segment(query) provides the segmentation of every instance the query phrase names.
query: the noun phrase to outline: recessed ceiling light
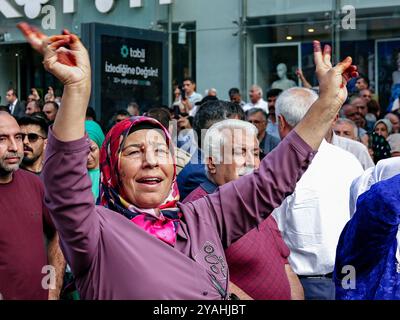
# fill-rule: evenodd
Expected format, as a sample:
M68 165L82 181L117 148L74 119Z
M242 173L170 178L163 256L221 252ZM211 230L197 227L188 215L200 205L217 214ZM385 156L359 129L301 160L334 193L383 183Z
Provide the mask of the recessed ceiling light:
M315 32L315 29L314 28L310 28L307 30L310 34L311 33Z
M288 36L287 35L286 40L292 40L294 38L292 36Z

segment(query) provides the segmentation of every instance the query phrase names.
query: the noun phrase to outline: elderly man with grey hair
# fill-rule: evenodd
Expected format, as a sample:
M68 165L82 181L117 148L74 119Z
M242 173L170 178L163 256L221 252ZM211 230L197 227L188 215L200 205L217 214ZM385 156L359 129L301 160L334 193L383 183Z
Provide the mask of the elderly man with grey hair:
M207 89L205 93L205 96L212 96L217 97L218 92L217 91L215 88L209 88L211 89Z
M344 118L339 118L334 122L333 126L333 130L336 135L353 140L357 140L358 129L357 126L352 120Z
M255 84L251 86L249 93L250 102L249 102L242 107L245 112L251 109L255 108L259 108L264 110L267 114L269 113L268 104L263 98L263 91L261 87Z
M345 118L340 118L333 122L332 129L326 134L326 140L330 143L343 149L351 153L358 159L362 166L364 170L375 166L373 161L366 146L358 141L357 140L358 129L356 124L352 120Z
M290 251L283 240L273 216L269 216L259 227L252 230L225 250L226 257L230 272L231 284L234 293L238 293L241 299L250 297L259 300L279 300L304 299L304 294L299 279L290 267L287 260ZM203 147L205 155L206 169L208 180L202 184L185 199L184 203L193 201L212 193L225 184L251 172L260 166L260 151L257 137L258 131L255 126L245 121L230 119L215 123L206 133Z
M286 198L281 206L274 211L274 216L277 221L283 237L291 252L289 259L290 264L302 283L306 299L325 299L330 300L335 298L335 288L332 278L335 260L336 246L341 232L346 223L350 219L349 200L349 192L352 181L364 172L361 165L357 159L350 153L323 140L313 161L301 179L297 183L294 193ZM288 135L304 117L311 106L318 98L316 93L308 89L295 87L287 90L280 95L276 103L276 112L279 124L279 132L282 140Z

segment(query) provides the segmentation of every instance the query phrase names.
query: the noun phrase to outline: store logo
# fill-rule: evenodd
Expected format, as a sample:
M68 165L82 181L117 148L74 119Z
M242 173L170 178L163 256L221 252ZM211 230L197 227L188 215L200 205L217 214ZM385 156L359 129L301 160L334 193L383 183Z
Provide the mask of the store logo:
M123 58L127 58L129 55L129 50L127 46L125 45L124 44L121 48L121 55Z
M131 58L140 59L140 60L143 64L145 62L146 54L146 50L137 48L136 49L130 48L126 45L123 45L120 50L121 56L125 59L129 57Z

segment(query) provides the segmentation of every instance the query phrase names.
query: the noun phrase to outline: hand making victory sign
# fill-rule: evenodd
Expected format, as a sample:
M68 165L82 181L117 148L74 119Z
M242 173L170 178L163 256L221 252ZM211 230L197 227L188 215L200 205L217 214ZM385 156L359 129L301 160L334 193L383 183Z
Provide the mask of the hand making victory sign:
M314 41L314 60L316 67L316 73L319 84L319 98L312 106L301 122L296 126L295 130L314 150L318 149L321 142L330 128L338 112L346 100L348 94L346 86L349 79L358 76L357 67L353 65L351 57L347 58L333 67L331 61L331 47L327 44L322 52L320 41Z
M352 65L352 58L348 57L334 67L332 66L331 57L332 50L329 45L325 45L322 53L321 45L319 41L314 41L314 60L316 67L316 73L319 83L320 96L322 96L326 94L329 99L336 103L337 112L346 100L348 95L346 86L348 81L352 78L358 76L356 65Z

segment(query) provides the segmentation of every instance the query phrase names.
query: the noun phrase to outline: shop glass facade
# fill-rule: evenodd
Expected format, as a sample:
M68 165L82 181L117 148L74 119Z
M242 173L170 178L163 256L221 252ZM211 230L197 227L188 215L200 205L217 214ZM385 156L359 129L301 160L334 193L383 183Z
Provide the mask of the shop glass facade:
M317 85L314 73L314 65L312 55L312 41L316 39L332 45L334 62L351 55L362 74L368 77L383 110L387 109L400 86L400 0L322 0L318 1L302 0L173 0L171 4L161 5L158 0L142 2L142 6L138 8L130 7L128 0L116 1L110 12L102 13L95 6L95 1L75 1L75 12L63 13L63 0L49 0L47 4L55 6L55 29L47 30L51 35L64 28L68 28L82 37L82 25L93 23L161 32L165 34L168 45L168 75L166 91L159 94L159 103L166 104L172 103L172 86L180 84L185 77L195 78L198 92L204 94L205 90L212 87L217 89L219 98L228 99L228 89L235 86L241 89L244 100L248 100L247 91L253 83L260 84L266 93L272 87L299 85L296 70L301 67L305 76L312 85ZM45 13L30 21L24 14L24 10L13 0L6 0L21 14L20 18L5 18L4 11L0 12L0 94L3 98L0 104L4 104L5 91L10 87L16 87L22 98L26 99L31 87L36 87L45 94L48 86L55 87L60 93L62 89L53 78L44 72L39 57L27 46L15 26L19 21L27 20L41 28Z

